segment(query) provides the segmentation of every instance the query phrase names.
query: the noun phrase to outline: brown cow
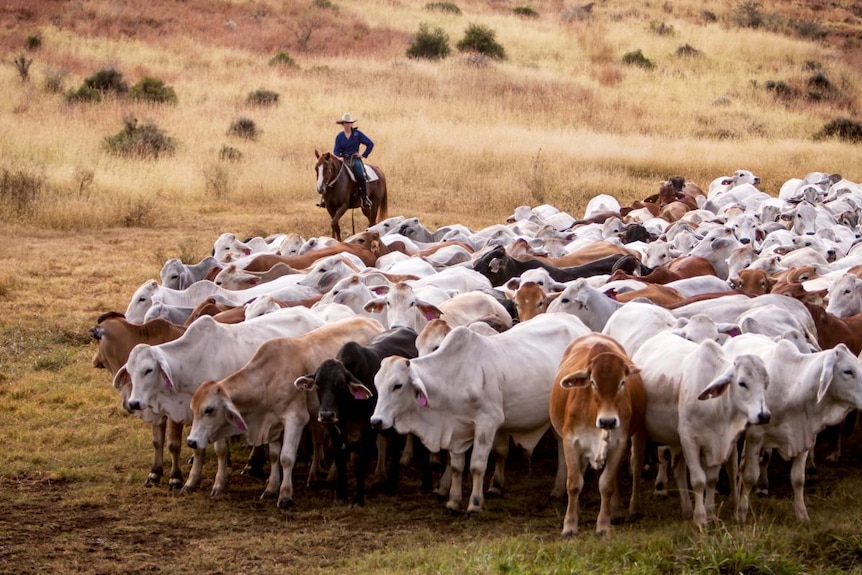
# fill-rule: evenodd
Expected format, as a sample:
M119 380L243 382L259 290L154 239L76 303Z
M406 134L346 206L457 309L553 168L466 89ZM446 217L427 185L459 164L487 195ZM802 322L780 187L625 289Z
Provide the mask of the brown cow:
M551 392L549 404L551 422L557 434L562 437L568 474L567 479L568 504L562 532L563 538L578 534L578 500L583 484L584 465L588 463L596 470L603 470L599 479L601 506L595 531L600 534L607 532L611 525L611 516L619 505L618 472L630 438L633 444L631 462L633 484L629 512L633 515L639 511L640 472L645 445L645 429L644 424L646 397L638 368L633 365L620 344L610 337L599 334L590 334L574 339L564 352Z
M366 266L371 267L375 265L378 256L368 247L354 243L337 242L337 244L295 256L283 256L275 254L262 254L252 259L243 269L247 271L265 272L278 263L284 263L295 269L303 269L311 266L318 260L333 255L346 252L359 257Z
M185 327L176 325L163 319L154 319L142 324L132 324L125 320L125 316L118 312L107 312L98 317L96 326L90 328L89 333L98 343L98 349L92 360L94 367L107 369L114 376L125 365L132 348L141 343L156 345L177 339L185 332ZM142 419L152 425L152 431L154 452L153 463L145 484L151 486L159 484L164 471L164 448L166 441L172 460L169 484L172 489L182 487L183 481L180 466L180 455L182 436L182 424L168 422L167 418L155 416L151 413L142 413ZM129 410L126 403L131 391L131 385L127 384L120 390L124 409Z
M751 295L757 296L771 293L772 289L777 282L775 278L769 276L765 270L757 269L742 269L736 277L730 279L729 283L733 289L740 290Z

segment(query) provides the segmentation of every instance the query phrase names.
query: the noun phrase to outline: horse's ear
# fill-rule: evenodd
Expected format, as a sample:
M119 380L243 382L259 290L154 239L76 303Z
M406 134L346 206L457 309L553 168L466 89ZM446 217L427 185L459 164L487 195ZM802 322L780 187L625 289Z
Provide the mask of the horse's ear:
M318 150L316 148L315 150L315 154L316 158L320 159L320 154Z

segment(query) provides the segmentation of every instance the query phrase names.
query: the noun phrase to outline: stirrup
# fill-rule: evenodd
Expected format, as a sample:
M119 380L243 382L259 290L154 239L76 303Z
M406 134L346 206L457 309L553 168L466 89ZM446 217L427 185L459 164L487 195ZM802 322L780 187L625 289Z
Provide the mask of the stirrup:
M372 203L370 199L366 196L361 198L361 203L365 208L369 209L372 207Z

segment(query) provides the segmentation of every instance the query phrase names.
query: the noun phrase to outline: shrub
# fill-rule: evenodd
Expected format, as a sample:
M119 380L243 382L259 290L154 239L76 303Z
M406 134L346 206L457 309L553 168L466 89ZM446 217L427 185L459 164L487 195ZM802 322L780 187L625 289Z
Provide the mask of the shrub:
M673 36L676 32L673 26L660 22L654 20L650 22L650 30L654 33L660 36Z
M45 185L45 177L39 174L28 172L22 169L14 170L4 168L0 174L0 203L4 207L0 211L8 216L23 216L32 215L35 211L35 207Z
M785 100L793 100L797 95L797 91L794 87L783 81L774 81L770 80L765 83L765 89L769 92L771 92L776 99Z
M29 69L31 65L33 60L27 58L22 54L13 60L13 64L17 71L22 82L27 82L29 79Z
M213 165L206 168L203 173L205 182L205 194L209 197L216 199L225 199L229 197L231 192L231 179L227 168L222 165Z
M63 92L65 84L65 80L67 73L65 70L54 68L50 68L44 73L43 88L47 93L54 94L58 94Z
M801 21L795 23L795 29L798 36L808 39L824 39L828 34L828 30L816 21Z
M459 15L462 14L461 9L455 4L451 2L433 2L425 4L425 9L431 11L437 11Z
M693 47L688 44L686 44L679 47L676 51L676 55L679 57L699 57L703 54L700 51Z
M831 121L824 125L822 129L814 136L815 141L829 138L833 138L854 143L862 143L862 123L848 118L840 118Z
M427 24L422 23L411 44L406 51L406 55L411 58L438 59L443 59L450 55L451 51L449 44L449 37L443 29L439 27L430 30Z
M228 135L235 136L245 139L252 140L256 139L260 133L255 123L252 119L241 117L233 121L228 130Z
M629 52L623 55L622 62L627 65L637 66L638 67L649 70L655 68L655 64L644 55L641 49Z
M113 68L105 68L97 72L84 80L83 86L94 89L103 94L110 92L117 94L125 94L128 90L128 86L124 80L121 73Z
M324 9L328 9L338 13L339 7L335 3L330 0L313 0L312 5L317 8Z
M284 51L280 51L274 56L269 60L269 65L274 66L280 66L293 68L298 66L294 60L289 54L290 53Z
M278 104L279 98L279 94L273 91L260 89L247 94L246 103L250 105L264 107L274 106Z
M129 203L121 208L120 219L125 227L148 227L154 224L158 219L158 205L155 200L147 198L138 198L127 202Z
M27 50L32 51L39 50L42 46L43 42L41 36L37 34L38 35L31 35L27 36L25 43Z
M240 161L243 157L242 152L238 149L227 145L223 145L219 153L219 159L224 161L228 161L235 162Z
M76 90L69 92L66 97L67 102L72 103L97 103L101 101L101 93L94 88L82 85Z
M491 29L481 25L471 23L468 27L463 38L456 45L457 49L462 52L475 52L496 59L505 59L505 50L495 39L496 33Z
M172 87L167 85L160 79L149 77L144 77L131 87L129 91L129 96L136 100L160 104L176 104L178 100L175 91Z
M118 156L137 159L157 159L163 155L173 155L176 149L176 144L173 139L165 135L162 130L152 123L139 124L137 119L126 117L123 130L113 136L109 136L104 139L104 145L107 152Z
M763 17L760 11L761 3L754 1L744 1L738 3L734 10L732 18L733 22L738 26L744 28L759 28L763 22Z
M540 15L536 10L529 6L517 6L512 10L515 15L531 18L536 18Z

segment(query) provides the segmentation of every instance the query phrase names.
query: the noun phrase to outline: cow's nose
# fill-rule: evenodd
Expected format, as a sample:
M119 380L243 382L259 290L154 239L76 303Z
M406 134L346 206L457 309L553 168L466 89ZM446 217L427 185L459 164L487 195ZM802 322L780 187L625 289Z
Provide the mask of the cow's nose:
M142 409L141 403L138 401L130 401L128 404L129 409L133 411L137 411Z
M188 447L192 449L198 449L197 442L196 440L192 439L188 439L187 442Z
M319 411L318 421L322 423L336 423L338 420L334 411Z
M370 424L373 429L378 430L382 429L382 420L379 418L373 418L370 420Z
M758 414L758 423L761 424L766 424L770 422L771 418L771 414L768 412L762 412Z
M815 232L814 231L809 231L805 232L805 235L813 235L811 236L815 235Z
M749 244L751 240L748 238L742 238L741 237L740 242L745 245Z
M615 429L617 426L617 418L613 417L607 417L603 418L599 418L598 423L599 428L608 430L611 429Z

